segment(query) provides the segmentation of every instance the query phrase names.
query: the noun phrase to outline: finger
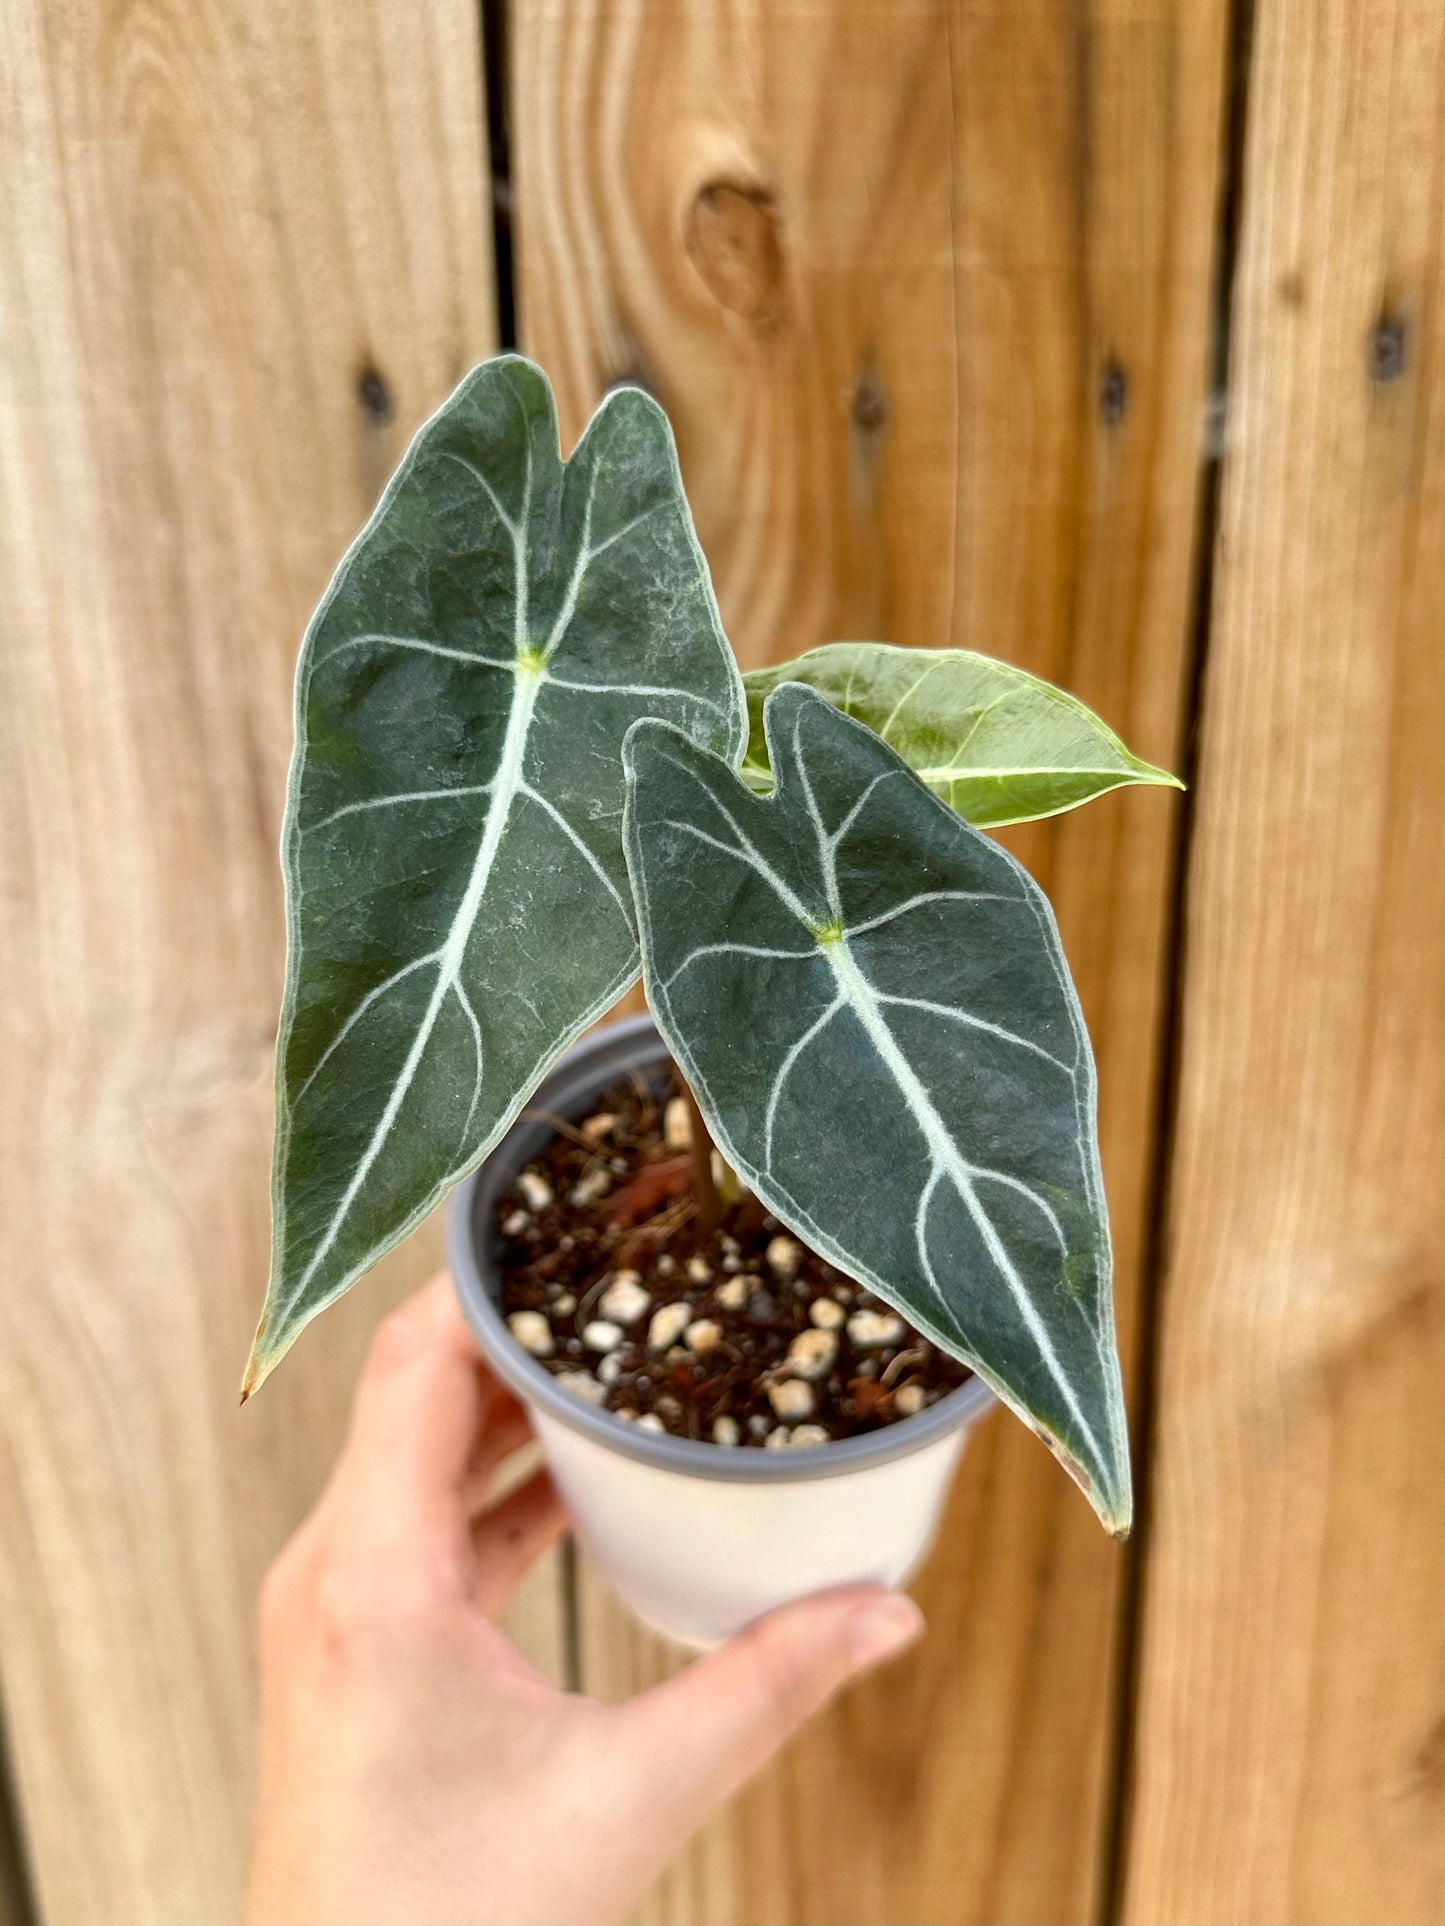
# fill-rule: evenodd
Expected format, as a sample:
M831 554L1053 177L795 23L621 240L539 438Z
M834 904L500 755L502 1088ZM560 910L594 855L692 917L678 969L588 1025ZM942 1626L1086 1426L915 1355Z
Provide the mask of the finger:
M540 1470L479 1520L472 1529L476 1556L476 1595L479 1603L489 1614L499 1609L526 1571L560 1536L567 1522L562 1506L548 1473Z
M349 1438L336 1475L342 1491L358 1487L379 1518L393 1513L416 1517L423 1525L455 1517L488 1411L501 1394L496 1382L481 1368L479 1354L454 1297L449 1278L443 1273L385 1320L376 1333L355 1400Z
M500 1393L488 1407L482 1431L476 1443L462 1487L462 1502L470 1515L481 1511L487 1502L491 1487L504 1461L533 1440L532 1426L525 1407L508 1393Z
M667 1762L662 1795L700 1813L735 1789L848 1681L901 1653L921 1635L925 1623L916 1605L904 1595L869 1585L819 1594L771 1612L726 1645L617 1710L629 1741L642 1755Z

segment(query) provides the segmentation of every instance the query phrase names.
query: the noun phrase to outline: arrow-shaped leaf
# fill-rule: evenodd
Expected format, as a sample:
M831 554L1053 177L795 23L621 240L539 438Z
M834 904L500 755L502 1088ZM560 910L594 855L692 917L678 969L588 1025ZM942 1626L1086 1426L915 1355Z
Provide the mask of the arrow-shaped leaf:
M421 1218L499 1138L550 1063L636 976L638 958L621 837L623 734L639 716L658 715L735 761L744 735L741 690L688 513L665 415L636 389L610 395L564 468L549 384L529 361L507 356L477 368L419 434L365 529L343 561L303 641L297 691L297 733L284 836L290 953L279 1043L272 1277L246 1383L253 1390L310 1319Z
M1119 786L1141 784L1183 787L1174 776L1135 757L1112 731L1083 704L1056 687L1015 667L968 651L905 649L879 643L836 643L817 648L791 661L745 675L751 733L742 773L753 788L766 789L772 782L762 716L767 695L785 681L806 683L894 747L926 783L965 818L980 827L995 827L1063 812Z
M940 802L880 739L804 686L784 685L769 698L765 718L775 794L756 798L725 763L662 722L641 722L627 736L627 842L650 1004L725 1156L770 1208L814 1248L904 1311L927 1334L971 1365L1058 1451L1112 1531L1127 1530L1131 1506L1127 1438L1113 1328L1110 1250L1095 1131L1095 1072L1089 1043L1046 897L1009 855Z

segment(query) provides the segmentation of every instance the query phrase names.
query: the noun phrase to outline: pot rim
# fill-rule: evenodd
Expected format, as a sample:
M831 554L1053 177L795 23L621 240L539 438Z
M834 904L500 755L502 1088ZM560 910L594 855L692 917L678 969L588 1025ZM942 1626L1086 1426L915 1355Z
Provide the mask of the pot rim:
M494 1295L498 1282L490 1251L493 1205L517 1173L557 1133L527 1110L546 1109L565 1117L580 1114L628 1068L654 1069L671 1058L650 1014L602 1025L568 1050L482 1165L457 1185L448 1209L447 1244L453 1278L467 1321L490 1364L518 1396L589 1440L628 1459L682 1475L733 1483L781 1485L860 1472L920 1450L973 1421L996 1402L995 1394L976 1374L923 1412L872 1432L795 1452L732 1448L639 1429L571 1395L515 1342L504 1321Z

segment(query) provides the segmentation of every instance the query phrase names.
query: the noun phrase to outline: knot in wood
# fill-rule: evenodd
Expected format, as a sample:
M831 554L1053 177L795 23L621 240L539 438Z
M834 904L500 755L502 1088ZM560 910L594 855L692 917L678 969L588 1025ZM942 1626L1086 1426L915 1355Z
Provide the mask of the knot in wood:
M780 219L772 195L765 189L716 180L701 187L688 211L684 239L687 252L705 286L724 309L760 326L775 321L781 312L783 265Z

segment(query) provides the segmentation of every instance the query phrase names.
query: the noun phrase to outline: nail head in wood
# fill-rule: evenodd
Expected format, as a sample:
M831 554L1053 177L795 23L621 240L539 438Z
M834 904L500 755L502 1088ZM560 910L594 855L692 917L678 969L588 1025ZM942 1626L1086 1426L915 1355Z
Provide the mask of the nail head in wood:
M378 426L388 425L393 418L393 402L389 387L381 372L368 361L359 371L356 382L356 392L359 403L371 422Z
M1399 378L1404 373L1406 328L1403 319L1397 316L1382 315L1371 331L1369 339L1369 368L1371 379L1378 383L1386 383Z

